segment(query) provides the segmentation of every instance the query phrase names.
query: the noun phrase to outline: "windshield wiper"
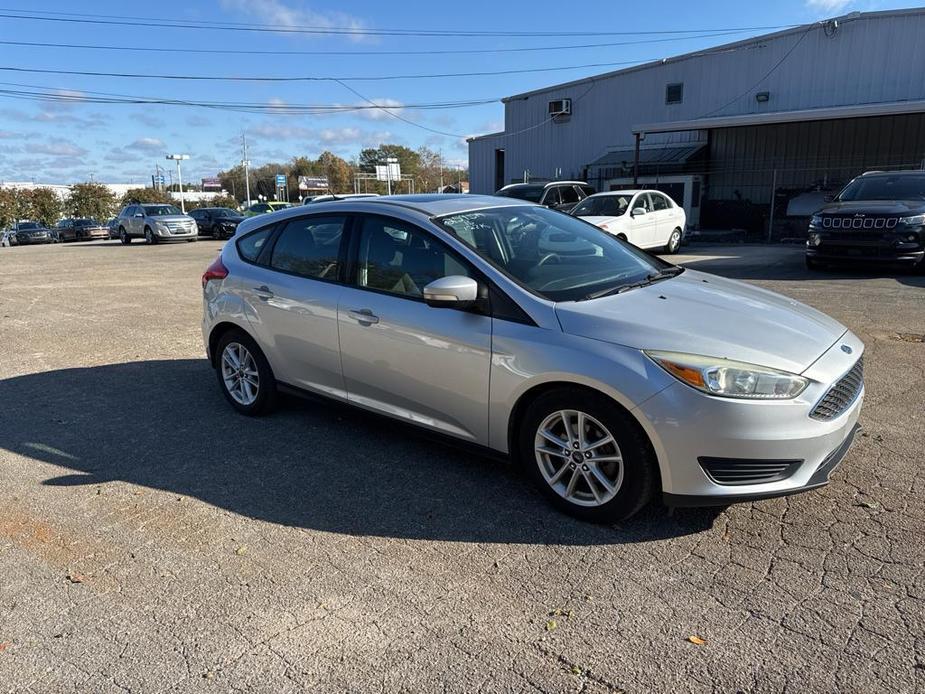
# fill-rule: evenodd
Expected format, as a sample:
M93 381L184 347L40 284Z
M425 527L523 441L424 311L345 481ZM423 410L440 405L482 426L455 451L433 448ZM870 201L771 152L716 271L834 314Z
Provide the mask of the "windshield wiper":
M597 291L587 295L585 300L599 298L610 295L619 294L629 290L646 286L660 280L675 277L683 272L685 268L678 266L672 266L654 273L647 275L645 279L632 283Z

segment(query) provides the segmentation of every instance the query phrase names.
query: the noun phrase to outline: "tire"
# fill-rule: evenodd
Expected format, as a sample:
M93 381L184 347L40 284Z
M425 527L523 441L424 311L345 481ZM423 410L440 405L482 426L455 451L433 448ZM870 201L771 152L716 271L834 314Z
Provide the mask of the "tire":
M222 240L223 235L221 229L218 230L213 226L211 230L211 238L214 240Z
M123 245L128 245L132 243L132 239L127 233L124 228L120 227L119 230L119 236L120 240Z
M149 245L157 245L157 238L149 227L145 227L144 232L145 239L145 243Z
M673 255L678 253L680 249L682 238L682 233L681 229L677 228L673 230L668 242L663 250L664 253Z
M639 426L625 410L604 395L582 388L561 388L542 394L529 405L520 422L515 453L541 491L556 507L573 516L594 522L612 522L627 519L644 507L651 499L659 484L657 465L649 442ZM581 444L577 440L565 441L563 411L569 415L573 432L580 413L585 424ZM540 433L541 429L554 435L561 433L562 449ZM606 439L608 434L614 442L593 444ZM600 465L591 464L596 458L602 461ZM600 480L610 484L609 490ZM545 452L556 450L554 455Z
M277 385L273 372L263 353L253 339L242 331L234 329L224 334L217 344L215 370L221 391L232 407L242 414L249 416L258 416L266 414L275 409L277 402ZM226 361L226 352L229 348L239 359L242 355L240 348L250 355L253 368L247 371L256 371L256 394L248 402L250 388L245 389L247 383L253 383L253 375L233 391L229 384L235 380L228 374L234 360ZM231 379L226 383L226 376ZM245 357L245 368L248 363Z

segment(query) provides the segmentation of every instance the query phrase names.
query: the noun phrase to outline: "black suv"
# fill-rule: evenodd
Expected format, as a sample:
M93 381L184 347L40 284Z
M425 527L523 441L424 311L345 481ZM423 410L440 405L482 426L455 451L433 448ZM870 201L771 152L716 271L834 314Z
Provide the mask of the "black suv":
M540 204L567 213L586 197L595 194L596 190L587 183L578 181L556 181L544 183L528 183L512 184L505 186L496 192L496 196L510 197Z
M894 172L868 172L854 179L828 204L812 216L809 227L806 251L806 266L813 269L825 264L850 261L904 263L925 270L925 171L898 171Z

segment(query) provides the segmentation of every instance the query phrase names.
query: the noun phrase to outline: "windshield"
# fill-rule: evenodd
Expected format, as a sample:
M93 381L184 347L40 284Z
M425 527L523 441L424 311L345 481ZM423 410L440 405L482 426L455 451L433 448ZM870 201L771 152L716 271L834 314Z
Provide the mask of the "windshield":
M540 201L543 195L544 190L544 186L538 186L523 185L501 190L495 195L514 198L536 203Z
M228 208L216 208L211 212L217 217L234 217L239 216L237 212Z
M598 195L587 198L577 205L571 212L572 215L581 217L592 216L621 216L626 212L632 199L632 195L620 194L622 195Z
M174 206L170 205L147 205L143 207L146 215L151 216L180 215L182 214L180 210Z
M583 300L613 290L646 281L650 276L672 266L646 254L581 220L543 207L517 206L488 209L446 216L439 220L442 225L486 259L524 287L551 301Z
M78 219L75 223L76 226L99 226L99 221L92 219Z
M20 230L28 230L43 229L42 225L32 222L28 222L24 223L20 223L17 228Z
M847 185L838 196L838 201L893 200L925 200L925 174L919 175L907 175L886 176L881 175L858 178Z

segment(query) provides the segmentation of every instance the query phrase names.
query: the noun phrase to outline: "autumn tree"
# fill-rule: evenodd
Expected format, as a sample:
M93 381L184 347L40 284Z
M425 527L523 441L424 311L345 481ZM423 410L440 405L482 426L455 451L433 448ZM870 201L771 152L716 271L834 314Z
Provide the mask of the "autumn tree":
M0 230L11 227L21 218L20 214L21 202L21 193L26 192L11 188L0 188Z
M159 203L174 204L174 200L167 192L152 188L135 188L127 191L123 196L120 202L120 206L124 207L126 205L136 203Z
M53 227L62 216L63 207L63 203L56 193L50 188L39 187L32 190L31 193L32 211L31 215L35 221L41 222L47 227Z
M100 220L105 220L114 214L117 201L116 195L107 187L101 184L88 182L72 185L65 206L67 214L77 218L92 218Z

